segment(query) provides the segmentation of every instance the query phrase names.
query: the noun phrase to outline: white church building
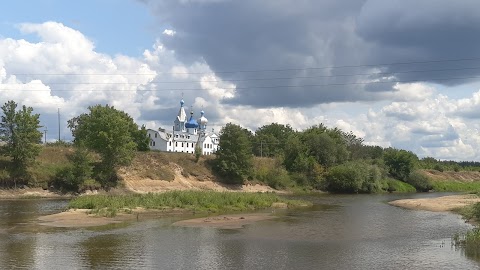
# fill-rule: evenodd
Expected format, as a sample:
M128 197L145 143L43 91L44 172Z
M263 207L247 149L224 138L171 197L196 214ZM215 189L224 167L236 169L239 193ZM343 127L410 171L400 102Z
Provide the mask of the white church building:
M219 142L219 137L216 133L207 131L207 125L208 121L203 110L202 109L200 117L197 121L193 115L193 111L190 111L190 117L187 121L187 115L184 108L183 98L180 102L180 109L174 121L172 132L169 132L164 129L160 128L158 130L148 129L147 134L150 140L149 146L151 150L155 150L173 152L194 153L196 145L199 145L203 155L209 155L217 151Z

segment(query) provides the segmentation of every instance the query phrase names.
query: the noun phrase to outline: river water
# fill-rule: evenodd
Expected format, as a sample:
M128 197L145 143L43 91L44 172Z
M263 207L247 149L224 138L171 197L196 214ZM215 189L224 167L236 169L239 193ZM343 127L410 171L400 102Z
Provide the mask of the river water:
M452 214L408 210L388 205L388 201L396 199L446 195L442 194L386 194L382 195L322 195L300 197L314 203L313 208L298 210L277 210L272 214L279 215L277 219L258 222L239 229L192 228L176 227L170 224L185 217L158 218L85 229L47 227L38 224L37 216L58 212L65 208L67 202L60 200L0 200L0 269L22 268L29 269L276 269L480 269L480 262L465 256L462 251L451 247L451 236L458 232L464 232L470 228L459 216Z

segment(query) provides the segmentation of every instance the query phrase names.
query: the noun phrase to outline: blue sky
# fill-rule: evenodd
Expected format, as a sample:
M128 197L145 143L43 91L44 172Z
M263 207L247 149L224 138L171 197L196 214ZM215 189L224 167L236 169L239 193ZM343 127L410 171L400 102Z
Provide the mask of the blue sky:
M42 23L48 21L55 21L78 30L94 41L97 51L110 54L123 54L131 56L137 56L154 43L156 36L155 30L152 29L153 19L147 7L139 2L126 0L84 0L80 1L48 0L33 1L29 0L16 0L3 2L0 14L0 36L35 41L39 39L34 35L26 36L18 31L15 26L20 23Z
M353 132L369 144L402 148L413 151L421 157L430 156L440 159L480 160L480 35L473 33L480 33L480 2L476 0L450 1L426 0L306 0L302 1L254 0L93 0L79 1L41 0L33 1L5 1L0 11L0 104L10 99L34 108L41 115L42 125L47 127L49 141L57 137L57 107L62 113L61 138L71 139L71 133L66 127L66 120L86 111L89 105L109 104L127 112L140 124L145 124L148 128L171 127L183 92L187 108L191 106L196 114L203 108L211 126L217 130L230 121L253 130L263 125L277 122L301 129L321 123Z

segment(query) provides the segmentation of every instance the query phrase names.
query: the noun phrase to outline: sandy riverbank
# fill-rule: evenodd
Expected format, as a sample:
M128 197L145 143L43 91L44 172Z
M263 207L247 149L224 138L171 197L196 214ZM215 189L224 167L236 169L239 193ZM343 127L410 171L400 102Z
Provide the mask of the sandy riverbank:
M40 224L43 225L55 227L86 227L99 226L116 223L123 222L116 217L114 218L109 218L96 216L92 214L88 214L89 210L85 209L72 209L65 212L44 216L39 218Z
M89 210L85 209L71 209L67 211L38 218L40 224L45 226L69 228L75 228L101 226L111 224L120 223L137 219L142 219L156 217L169 216L177 214L183 214L186 212L181 209L178 210L164 211L136 209L132 214L120 213L113 217L104 217L93 214L89 214ZM245 213L243 214L237 214L213 216L184 220L173 223L174 226L189 227L210 227L226 229L236 229L255 222L277 218L269 213Z
M209 227L225 229L237 229L241 228L246 225L251 224L255 222L277 218L276 217L268 213L251 213L249 214L242 214L224 215L184 220L173 223L174 226L189 227Z
M451 211L458 208L473 204L480 201L480 197L474 194L469 194L465 195L455 195L432 198L411 199L407 199L397 200L389 202L389 204L409 209L419 210L436 211L436 212Z
M73 196L69 195L65 195L53 192L39 188L19 188L17 189L0 189L0 199L12 199L35 198L69 198Z
M56 227L74 228L77 227L88 227L101 226L110 224L121 223L127 221L142 220L151 218L155 218L178 215L182 215L188 212L188 210L182 209L152 210L146 210L142 208L135 208L137 209L130 210L129 213L122 212L118 212L115 217L106 217L95 214L90 214L90 209L71 209L64 212L49 215L38 218L39 224L47 226Z

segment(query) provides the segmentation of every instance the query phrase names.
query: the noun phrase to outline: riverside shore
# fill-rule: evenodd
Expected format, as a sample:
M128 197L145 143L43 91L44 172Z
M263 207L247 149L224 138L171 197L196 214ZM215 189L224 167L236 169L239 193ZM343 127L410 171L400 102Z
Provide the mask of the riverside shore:
M104 225L120 223L128 221L143 220L151 218L165 217L169 216L182 215L188 213L188 211L184 209L179 209L159 210L151 209L147 210L139 207L128 212L130 213L120 212L113 217L106 217L91 213L92 209L70 209L66 211L54 214L43 216L38 218L39 224L41 225L53 227L74 228L104 226Z
M172 225L176 226L187 227L208 227L224 229L240 229L246 225L254 223L259 221L268 220L276 218L276 216L274 216L269 213L249 213L245 214L240 214L226 215L214 216L184 220L173 223Z
M392 205L409 209L418 210L423 210L439 212L452 211L456 209L470 205L475 203L480 202L480 197L474 194L469 194L465 195L454 195L431 198L411 199L407 199L395 200L388 203Z
M20 188L16 189L0 189L0 199L13 199L36 198L53 198L51 199L58 198L70 198L73 196L69 195L65 195L49 191L50 190L45 190L41 188Z
M123 213L118 214L114 217L106 217L90 214L88 209L71 209L67 211L38 218L39 224L52 227L75 228L102 226L110 224L116 224L141 218L141 219L175 215L188 213L188 211L181 209L173 209L170 211L146 210L138 208L129 214ZM277 218L269 213L244 213L242 214L232 214L189 219L178 221L172 224L173 226L186 227L208 227L226 229L238 229L255 222Z

